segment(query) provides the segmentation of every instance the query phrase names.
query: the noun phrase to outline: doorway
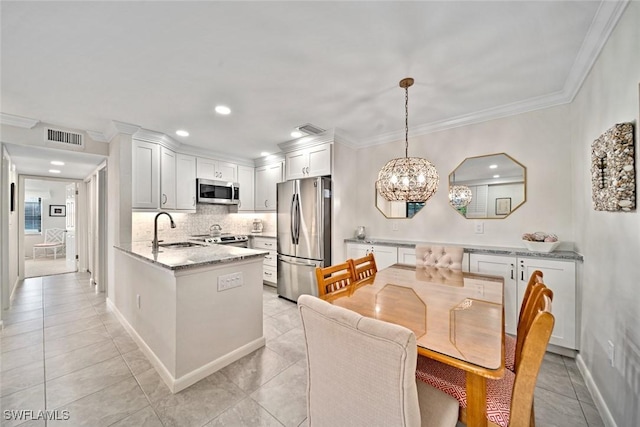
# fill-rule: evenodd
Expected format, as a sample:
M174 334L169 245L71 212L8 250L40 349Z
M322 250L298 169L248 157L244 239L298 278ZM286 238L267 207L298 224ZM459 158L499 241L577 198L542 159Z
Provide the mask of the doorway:
M78 251L76 240L77 214L77 191L78 182L70 180L51 180L44 178L31 177L23 179L24 201L20 222L24 236L24 244L21 252L24 259L24 278L44 276L74 272L78 271L77 255Z

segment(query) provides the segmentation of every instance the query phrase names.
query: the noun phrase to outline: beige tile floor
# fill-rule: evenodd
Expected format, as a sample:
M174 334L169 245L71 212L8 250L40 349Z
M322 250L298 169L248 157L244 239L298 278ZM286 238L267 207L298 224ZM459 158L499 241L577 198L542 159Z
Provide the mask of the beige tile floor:
M2 426L208 426L306 426L304 345L300 321L294 304L278 298L273 288L264 287L264 331L267 342L266 346L177 394L171 394L149 362L106 306L104 294L96 294L89 288L87 274L77 273L26 279L17 289L10 309L2 313L6 325L0 334L0 402ZM545 359L536 392L536 411L538 426L599 426L603 425L573 360L550 354ZM34 410L33 415L44 409L57 411L58 418L69 416L69 420L33 421L6 419L6 410Z

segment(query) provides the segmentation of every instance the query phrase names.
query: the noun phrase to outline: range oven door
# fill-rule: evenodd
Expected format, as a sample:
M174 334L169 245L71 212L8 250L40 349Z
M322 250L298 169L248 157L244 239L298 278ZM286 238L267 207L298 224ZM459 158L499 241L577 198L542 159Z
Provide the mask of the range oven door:
M239 187L238 183L235 183L223 181L218 181L203 179L197 179L197 203L224 204L239 204Z

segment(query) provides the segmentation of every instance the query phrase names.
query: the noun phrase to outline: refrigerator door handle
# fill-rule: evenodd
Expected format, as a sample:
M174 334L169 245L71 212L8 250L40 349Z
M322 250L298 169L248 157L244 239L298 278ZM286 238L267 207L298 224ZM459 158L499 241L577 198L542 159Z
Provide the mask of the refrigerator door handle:
M293 244L296 244L295 231L295 213L294 215L295 206L296 194L293 194L290 207L290 219L291 217L290 225L291 239Z
M299 194L296 194L295 197L295 243L299 245L300 227L301 220L300 215L300 205Z

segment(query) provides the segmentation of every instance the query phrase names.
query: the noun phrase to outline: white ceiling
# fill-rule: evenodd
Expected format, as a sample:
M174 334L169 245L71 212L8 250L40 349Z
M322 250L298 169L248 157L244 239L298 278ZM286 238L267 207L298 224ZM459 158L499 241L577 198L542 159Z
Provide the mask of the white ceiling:
M1 2L1 113L36 119L47 123L106 134L113 119L163 133L185 144L249 159L278 150L277 144L290 139L291 128L308 122L323 128L336 128L357 147L404 138L404 92L397 86L400 79L411 75L417 83L408 91L411 135L570 102L627 2L576 1L308 2L182 2L114 2ZM226 104L234 111L227 117L212 112L216 104ZM175 135L176 129L186 129L191 135L185 139Z
M63 152L59 150L47 148L36 148L29 146L6 144L6 147L11 157L12 162L17 165L18 173L26 175L39 176L43 176L55 178L84 179L92 173L106 159L102 156L80 152L68 151ZM63 161L65 165L52 165L50 161ZM51 173L47 172L51 169L60 170L61 174Z

